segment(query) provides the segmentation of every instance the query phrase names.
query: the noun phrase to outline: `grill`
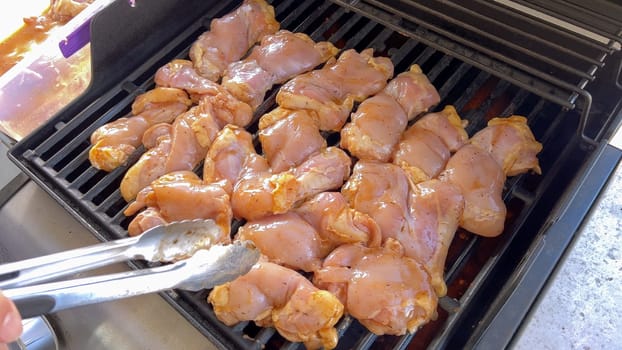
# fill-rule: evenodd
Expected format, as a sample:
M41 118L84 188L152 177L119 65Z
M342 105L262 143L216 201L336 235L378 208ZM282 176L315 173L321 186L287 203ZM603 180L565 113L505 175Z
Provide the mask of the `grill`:
M545 146L539 156L543 175L526 174L507 179L503 194L508 210L505 232L497 238L484 238L459 230L451 246L446 265L448 296L441 301L437 318L413 334L400 337L374 335L349 316L338 322L339 349L393 349L452 348L477 345L499 348L508 344L598 193L621 156L619 150L607 145L607 138L621 121L618 75L621 67L618 49L622 38L622 9L605 1L595 1L589 10L581 1L517 1L512 3L485 1L434 1L318 0L312 1L272 0L281 28L309 34L314 40L329 40L341 49L374 47L376 54L391 57L397 74L417 62L442 96L437 110L451 103L469 123L467 131L470 135L484 127L491 117L517 114L526 116L537 140ZM117 1L97 15L91 23L93 79L88 90L39 129L12 147L8 157L102 241L125 237L129 219L122 214L127 204L117 190L128 165L107 173L91 168L88 158L89 137L97 127L127 114L135 97L152 88L154 71L174 58L186 58L190 46L209 26L210 18L219 17L237 7L238 1L183 1L154 0L139 3L130 11L126 1ZM286 341L271 328L260 328L249 322L229 328L218 321L206 300L207 292L172 291L161 294L212 342L223 348L294 349L303 345ZM519 4L579 27L590 27L599 37L594 40L515 8ZM276 86L256 112L255 120L275 106ZM329 145L338 143L337 134L328 134ZM143 153L140 149L131 157L129 166ZM130 265L143 268L138 261ZM257 131L253 123L248 130Z

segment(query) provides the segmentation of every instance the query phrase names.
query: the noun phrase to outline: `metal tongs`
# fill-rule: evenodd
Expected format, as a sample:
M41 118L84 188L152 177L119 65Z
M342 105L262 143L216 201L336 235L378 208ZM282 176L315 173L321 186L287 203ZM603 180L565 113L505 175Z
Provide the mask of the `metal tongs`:
M260 253L251 242L236 242L226 245L216 244L223 235L222 230L211 220L193 220L177 222L153 228L138 236L121 239L35 258L0 265L0 288L3 294L14 301L23 318L27 318L79 306L172 289L194 290L209 289L232 280L248 272L259 259ZM129 260L140 260L169 263L160 266L106 275L49 282L59 278L111 264Z

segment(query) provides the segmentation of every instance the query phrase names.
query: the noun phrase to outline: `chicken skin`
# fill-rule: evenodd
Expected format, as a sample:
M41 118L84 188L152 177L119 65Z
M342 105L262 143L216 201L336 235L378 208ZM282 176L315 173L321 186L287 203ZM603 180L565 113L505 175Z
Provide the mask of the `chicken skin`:
M189 55L197 72L204 77L213 81L218 81L229 64L242 58L253 45L258 42L266 35L274 33L279 30L280 24L276 21L273 7L263 0L245 0L238 8L222 17L213 19L210 24L210 29L199 36L190 48Z
M336 54L338 50L333 44L325 41L316 43L307 35L303 33L294 33L285 30L281 30L274 34L265 36L244 60L233 62L228 66L223 76L221 84L228 91L239 100L248 103L254 110L263 102L266 92L271 89L273 85L282 83L298 75L308 71L325 62Z
M430 279L424 267L414 259L405 256L401 244L390 238L383 247L371 248L355 244L342 245L333 251L325 260L321 269L314 273L314 284L329 291L338 297L345 306L345 313L355 318L375 335L401 335L415 331L434 317L438 299L430 283Z
M208 302L212 305L217 318L227 325L232 326L243 321L254 321L257 325L267 327L272 326L286 339L293 342L301 342L309 349L332 349L336 347L338 339L338 335L334 326L342 316L344 308L342 303L331 293L317 288L306 278L295 271L277 264L264 261L260 261L246 274L232 281L214 288L208 296Z
M264 168L260 162L258 167L246 166L240 179L235 186L231 198L233 211L235 218L243 218L247 220L254 220L265 216L284 213L291 209L296 204L318 193L339 188L348 177L350 172L351 160L344 151L336 147L328 147L323 151L312 156L299 166L280 173L273 173L268 169Z
M468 141L468 136L464 128L467 122L466 120L461 120L453 106L447 106L440 112L427 114L412 125L403 133L392 158L392 162L405 170L413 182L417 183L437 177L444 168L452 152L458 149Z
M353 107L355 101L360 101L381 91L393 74L393 63L386 57L373 57L373 49L367 49L359 53L352 49L344 51L337 60L329 60L322 68L295 77L282 86L277 94L276 101L280 107L296 110L302 109L311 110L318 122L320 129L326 131L339 131L345 123Z
M213 219L223 233L222 243L230 243L230 236L232 215L229 196L220 186L212 184L206 184L194 173L190 171L172 172L157 179L139 193L136 199L128 206L124 212L127 217L139 213L128 226L128 233L133 236L140 234L146 230L163 223L191 219ZM145 207L144 211L137 213Z
M438 176L442 181L446 181L455 185L460 189L464 198L464 209L458 225L463 228L475 234L490 237L498 236L503 231L507 209L502 198L502 191L506 178L501 167L493 157L486 151L474 145L468 144L458 150L449 160L444 171Z
M268 161L273 172L280 172L298 166L310 156L326 148L327 144L325 139L321 134L316 119L313 118L307 110L301 110L293 111L278 107L266 115L274 123L268 126L260 124L263 128L259 130L258 135L262 148L263 154Z
M470 139L470 143L480 148L489 152L502 168L505 176L513 176L524 173L531 170L537 174L541 174L537 155L542 149L542 144L536 141L534 136L527 124L527 118L520 116L512 116L505 118L494 118L489 121L487 127L479 131Z
M132 108L131 116L121 118L101 126L92 133L90 139L92 146L89 152L89 160L93 167L109 172L126 163L130 155L140 146L144 132L153 125L164 122L170 123L178 116L188 110L192 102L183 90L170 88L156 88L140 95L135 99Z

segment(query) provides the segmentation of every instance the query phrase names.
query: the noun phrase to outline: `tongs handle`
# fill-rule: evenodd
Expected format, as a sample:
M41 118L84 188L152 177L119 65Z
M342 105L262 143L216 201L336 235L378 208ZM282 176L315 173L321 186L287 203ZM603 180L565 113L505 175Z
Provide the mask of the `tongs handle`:
M13 300L24 319L37 316L78 306L107 301L175 288L180 282L184 276L178 273L187 262L181 261L178 263L145 269L102 276L89 277L4 290L3 294Z
M97 268L113 263L124 261L128 259L127 250L135 244L139 238L137 237L131 237L102 243L94 245L15 262L0 265L0 289L5 289L18 287L50 280L76 273Z

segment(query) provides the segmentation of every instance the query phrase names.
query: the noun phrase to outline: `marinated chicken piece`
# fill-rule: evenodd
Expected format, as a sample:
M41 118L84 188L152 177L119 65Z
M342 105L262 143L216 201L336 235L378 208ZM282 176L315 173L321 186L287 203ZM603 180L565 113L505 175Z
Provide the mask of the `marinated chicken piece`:
M492 156L501 166L506 176L514 176L531 170L537 174L541 174L537 155L542 149L542 144L537 142L527 123L527 119L522 116L518 116L514 115L506 118L494 118L489 121L487 127L479 131L471 138L469 142L489 152Z
M351 114L351 121L342 128L341 133L340 146L349 151L351 155L361 160L376 160L385 162L389 161L393 153L402 133L406 128L408 121L406 114L402 108L393 97L381 92L381 93L367 99L361 103L355 113Z
M402 235L408 235L413 224L409 211L409 181L404 171L399 167L393 164L370 160L360 160L355 164L350 177L342 187L341 191L351 207L370 216L379 225L383 241L389 238L396 238Z
M435 315L438 299L431 285L429 276L423 266L414 259L405 256L401 244L390 238L383 247L371 248L355 244L342 245L333 251L325 260L321 269L314 273L314 283L320 288L325 289L337 296L345 306L345 313L351 315L372 332L379 335L402 335L414 331L431 320Z
M234 217L249 220L255 220L265 216L284 213L291 209L295 204L308 198L318 193L339 188L350 174L351 160L344 151L336 147L328 147L323 151L312 156L299 166L280 173L273 173L259 162L257 167L245 166L239 181L235 186L231 197Z
M305 200L319 193L340 188L350 175L352 164L352 160L344 151L337 147L329 147L319 153L313 155L300 165L292 169L298 184L296 194L297 202L301 200Z
M444 279L444 269L448 250L458 226L464 207L464 202L462 194L459 188L447 182L443 182L438 179L434 179L417 184L411 187L409 202L409 210L413 224L408 235L400 235L396 238L404 248L405 255L412 258L423 265L430 276L432 285L438 297L446 296L447 289Z
M332 43L325 41L316 42L306 34L299 32L295 33L285 30L280 30L276 34L263 37L260 44L251 50L250 55L244 60L255 60L263 70L270 73L275 84L281 84L298 75L311 70L335 56L339 50Z
M311 272L321 268L322 260L331 252L333 245L323 241L314 227L297 214L291 211L281 214L271 215L249 221L239 228L235 240L250 240L269 261L296 270Z
M148 129L143 136L143 143L148 150L140 156L138 161L129 168L122 180L120 186L120 191L124 199L129 202L135 198L139 191L161 176L173 171L192 170L204 159L211 143L221 128L220 122L213 117L215 107L205 99L205 102L193 107L175 120L172 124L157 124Z
M422 71L419 65L413 64L408 71L398 74L395 78L391 80L383 90L383 92L392 97L397 101L404 110L409 121L422 113L426 112L432 107L436 105L440 102L440 97L437 90L430 82L427 77Z
M382 238L379 226L371 217L350 207L343 195L339 192L322 192L312 197L293 210L296 213L315 228L323 241L330 244L330 252L338 245L349 243L361 243L369 247L379 246Z
M460 188L464 199L464 209L458 225L463 228L475 234L490 237L497 236L503 232L506 213L506 207L502 197L503 186L506 178L501 167L493 157L486 151L474 145L468 144L458 150L449 160L444 171L438 177L443 181L449 182Z
M389 82L382 92L362 102L355 113L351 114L351 120L341 131L341 146L349 151L355 158L377 160L386 162L390 160L400 139L401 135L407 127L408 121L438 103L440 98L436 90L423 73L417 64L411 66L409 71L401 73Z
M468 135L465 130L468 122L467 120L462 120L453 106L447 105L441 112L433 113L429 113L425 115L415 123L418 127L429 130L441 138L450 151L451 152L455 152L465 144L468 142Z
M296 110L305 109L312 111L318 120L321 130L339 131L346 121L355 101L360 101L381 91L393 75L393 65L388 57L373 57L373 49L367 49L358 54L353 48L343 52L337 60L329 60L322 68L297 76L283 85L277 94L276 101L280 107Z
M332 349L336 347L338 339L338 335L334 326L343 314L343 305L335 296L328 292L317 288L307 279L294 270L269 262L260 261L246 274L232 281L220 286L215 287L208 296L208 302L212 304L216 317L225 324L231 326L243 321L253 321L259 326L272 326L286 339L293 342L301 342L309 349Z
M249 104L254 110L263 102L266 92L276 84L281 84L294 77L310 70L325 62L336 54L338 49L330 43L325 41L316 43L307 35L303 33L294 33L285 30L281 30L274 34L265 36L244 60L233 62L227 67L222 79L221 85L239 100Z
M417 121L403 133L392 158L392 162L405 170L413 182L417 183L437 177L444 168L452 152L458 149L468 141L468 135L464 128L467 124L467 120L461 120L453 106L447 106L440 112L427 114Z
M171 87L185 90L192 98L196 103L203 95L215 95L224 91L220 85L198 74L193 65L192 61L181 59L175 59L158 69L154 77L155 86L167 87Z
M370 246L379 246L381 237L378 225L368 216L349 207L345 199L339 192L323 192L306 201L300 206L286 213L267 216L246 222L238 231L235 239L252 241L270 261L297 270L311 272L320 268L324 258L339 245L349 243L359 243Z
M203 167L203 180L207 183L220 183L226 191L230 194L241 175L247 161L251 155L256 154L252 136L249 132L242 128L234 125L228 124L218 133L206 155Z
M280 24L276 21L273 7L263 0L245 0L238 8L222 17L213 19L210 24L210 29L199 36L190 48L189 55L198 73L208 79L214 81L218 81L229 64L242 58L253 45L258 42L266 35L274 33L279 30Z
M417 126L416 122L402 134L401 139L392 158L392 162L403 169L414 183L422 182L437 177L444 168L451 155L450 151L440 137L430 131Z
M268 161L273 172L282 172L299 165L310 156L326 148L326 141L320 132L316 119L312 117L308 111L304 110L293 111L278 107L261 118L267 117L274 123L259 130L258 135L262 148L263 153ZM263 126L260 122L260 127Z
M66 23L88 7L89 4L93 3L94 0L50 0L49 14L53 20L63 23Z
M194 173L190 171L177 171L165 175L158 178L147 187L140 191L135 201L130 204L123 213L127 216L132 216L142 209L147 208L133 219L128 228L129 235L137 235L154 226L162 223L190 219L213 219L223 234L221 243L230 243L230 228L232 217L229 195L219 186L214 184L206 184Z
M164 122L170 123L178 116L186 111L192 103L183 90L170 88L156 88L138 96L132 105L131 116L121 118L101 126L92 133L90 139L92 146L89 152L89 159L93 167L109 172L126 163L130 155L140 146L144 132L153 125Z

